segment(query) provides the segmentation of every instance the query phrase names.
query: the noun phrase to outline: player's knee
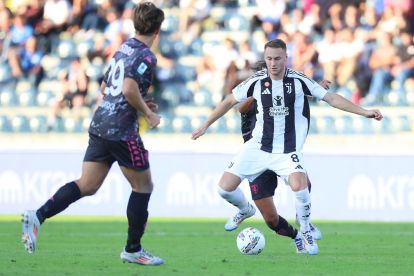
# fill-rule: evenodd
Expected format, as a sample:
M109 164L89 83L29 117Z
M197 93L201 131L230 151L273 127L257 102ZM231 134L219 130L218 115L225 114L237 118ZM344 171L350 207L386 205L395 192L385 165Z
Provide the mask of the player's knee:
M279 215L278 217L277 213L264 213L263 216L264 219L266 224L267 224L269 228L273 229L278 226L279 222Z
M82 197L87 196L91 196L95 194L99 189L101 185L102 184L83 181L82 179L78 179L80 180L75 181L79 188Z

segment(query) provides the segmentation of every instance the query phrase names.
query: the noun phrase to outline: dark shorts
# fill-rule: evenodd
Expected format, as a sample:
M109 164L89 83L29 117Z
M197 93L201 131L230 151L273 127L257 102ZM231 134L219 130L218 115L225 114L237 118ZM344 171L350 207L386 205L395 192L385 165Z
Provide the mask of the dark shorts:
M256 178L253 182L249 182L252 198L253 200L257 200L273 196L278 183L277 175L274 171L268 170L264 172Z
M140 139L128 141L113 141L105 139L93 134L89 133L89 143L84 157L84 161L100 162L102 161L107 162L110 167L116 160L120 166L122 166L141 171L149 168L148 151L144 147L142 140Z

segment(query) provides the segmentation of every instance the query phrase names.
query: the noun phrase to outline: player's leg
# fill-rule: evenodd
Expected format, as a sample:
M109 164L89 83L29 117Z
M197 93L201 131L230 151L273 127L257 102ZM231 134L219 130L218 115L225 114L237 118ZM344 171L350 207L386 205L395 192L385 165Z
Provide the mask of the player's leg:
M40 226L45 220L63 211L72 203L84 196L94 194L102 184L110 168L108 164L103 162L83 162L82 174L80 179L68 183L59 188L57 192L36 211L30 210L24 212L23 217L22 241L26 250L30 253L35 253L37 238Z
M226 231L231 231L236 229L241 223L245 219L254 215L256 210L254 206L248 202L244 194L238 186L239 186L241 182L241 178L229 172L224 172L219 182L218 188L218 192L221 197L231 204L239 209L238 213L227 221L224 227Z
M308 189L308 185L307 178L306 174L302 172L294 172L288 175L288 182L291 188L295 195L296 201L295 200L296 212L298 218L300 226L300 230L305 240L306 247L309 254L318 254L318 247L312 235L310 227L311 203L310 194Z
M289 237L293 239L296 247L297 253L306 253L304 245L304 241L300 232L287 222L282 216L278 215L276 207L273 200L274 192L277 187L278 181L277 174L270 170L267 170L251 182L249 182L252 197L257 207L261 213L268 227L280 235Z
M312 236L313 236L315 240L321 240L322 238L322 234L319 228L315 226L311 221L309 224L311 232L312 232ZM312 185L308 175L307 174L308 187L309 193L311 193L311 189Z
M260 150L250 146L249 141L243 145L242 150L236 155L223 174L219 182L218 192L222 198L239 209L238 213L233 217L229 219L225 225L225 231L231 231L237 228L243 220L254 215L256 211L255 207L249 203L242 191L238 188L243 178L247 176L251 177L253 179L264 171L264 166L260 161L265 159L263 155L265 154Z
M144 234L146 225L148 218L148 206L153 188L153 184L151 174L149 167L148 152L145 148L140 138L136 140L114 142L110 144L111 153L118 162L122 172L130 184L132 189L127 206L128 233L126 245L122 251L120 256L123 261L145 265L159 265L164 262L160 257L154 256L145 250L141 245L141 239Z

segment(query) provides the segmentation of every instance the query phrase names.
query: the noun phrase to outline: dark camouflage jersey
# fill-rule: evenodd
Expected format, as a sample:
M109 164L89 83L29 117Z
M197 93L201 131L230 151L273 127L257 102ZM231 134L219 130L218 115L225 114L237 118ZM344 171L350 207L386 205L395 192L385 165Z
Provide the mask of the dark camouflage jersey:
M247 112L241 114L241 130L244 142L246 142L251 139L252 135L252 132L254 128L256 123L257 103L255 100Z
M128 103L122 92L122 87L124 79L128 77L134 79L138 84L141 95L145 97L152 82L153 74L156 64L156 57L145 44L132 37L122 44L111 60L109 67L104 76L104 80L106 84L105 94L102 102L96 111L90 125L89 132L105 139L117 141L118 140L128 141L137 139L139 127L138 124L138 115L136 109Z

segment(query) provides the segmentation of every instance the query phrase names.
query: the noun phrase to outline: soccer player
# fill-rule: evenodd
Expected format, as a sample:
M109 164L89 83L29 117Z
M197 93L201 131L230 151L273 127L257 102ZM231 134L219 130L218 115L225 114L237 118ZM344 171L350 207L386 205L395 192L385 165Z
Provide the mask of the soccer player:
M277 188L278 182L277 174L271 170L266 170L252 182L249 182L252 198L262 215L269 228L281 235L290 237L294 239L297 253L307 253L304 244L302 235L281 216L277 212L273 199L275 189ZM252 131L256 123L256 116L257 104L253 97L250 97L239 106L239 111L241 114L241 129L244 142L246 142L252 138ZM250 204L249 212L243 213L240 211L225 224L225 230L232 231L236 229L244 219L254 215L255 211L254 206ZM320 240L322 235L319 229L311 223L309 223L311 232L315 240ZM240 200L247 202L247 199L243 199L245 195L237 187L232 193L239 194ZM330 81L325 80L319 83L324 89L329 89ZM308 177L308 188L310 193L311 185L310 181Z
M61 187L45 204L35 211L25 211L23 215L23 229L22 240L26 249L30 253L34 253L40 225L47 219L61 212L74 202L85 196L94 195L101 186L113 163L117 161L124 175L130 184L132 189L127 207L128 233L126 244L120 255L123 261L145 265L161 265L164 261L160 257L154 256L142 248L141 243L148 217L148 205L153 188L147 151L139 134L138 112L142 113L151 128L156 127L160 122L160 116L155 113L157 106L153 103L146 104L144 99L152 82L152 77L156 64L156 56L149 50L159 33L161 25L164 20L164 12L148 1L135 6L133 18L136 35L124 42L113 56L101 86L101 91L104 95L101 103L94 115L89 130L89 143L84 158L81 177L77 180L68 183Z
M305 248L308 253L313 255L318 253L318 247L311 233L309 222L311 211L311 203L305 166L302 159L302 148L306 138L309 126L310 114L307 96L312 96L324 101L330 105L341 110L378 120L383 119L380 110L369 110L356 105L337 94L328 92L313 80L298 72L287 67L287 59L286 44L279 38L266 43L264 49L264 58L267 69L257 72L236 87L212 112L205 123L199 128L193 131L191 139L196 139L204 135L209 126L222 116L236 104L244 101L251 96L257 101L257 120L250 140L243 145L241 150L230 163L219 181L219 192L222 197L235 206L239 208L241 213L249 212L251 205L243 199L237 189L242 180L246 178L251 182L266 170L270 169L287 181L295 195L296 200L295 204L300 226L300 230L305 242Z

